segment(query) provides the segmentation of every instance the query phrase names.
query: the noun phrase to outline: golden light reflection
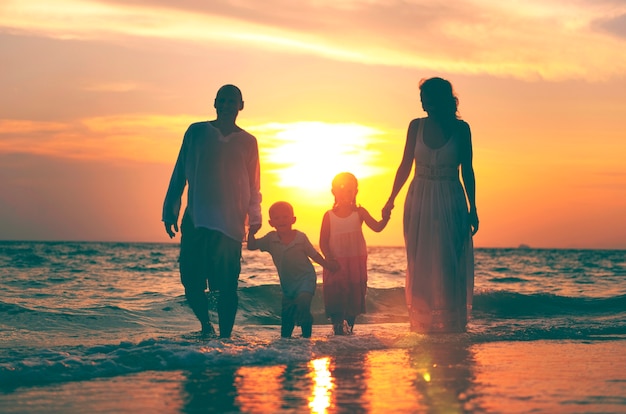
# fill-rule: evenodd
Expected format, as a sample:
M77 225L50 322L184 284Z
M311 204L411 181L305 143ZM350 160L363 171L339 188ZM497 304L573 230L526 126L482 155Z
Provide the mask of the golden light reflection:
M276 398L282 394L282 384L281 379L287 367L280 365L278 366L248 366L240 367L237 372L236 385L238 391L236 400L242 412L260 412L269 413L281 411L281 398Z
M417 412L416 407L422 407L422 396L414 390L414 371L406 368L410 366L410 357L405 349L391 349L383 351L371 352L367 355L367 362L365 366L366 372L364 376L368 378L365 399L371 412Z
M329 369L330 361L330 357L325 357L309 362L314 372L312 372L314 384L311 397L309 399L309 407L312 413L326 413L328 408L330 407L330 392L333 387L333 380Z
M367 126L352 123L340 124L332 124L321 122L297 122L289 124L272 123L255 127L250 129L263 144L260 149L264 171L275 176L276 185L280 187L303 190L310 194L314 192L328 193L332 179L338 172L349 171L361 179L371 177L385 169L375 165L380 153L372 147L383 132Z

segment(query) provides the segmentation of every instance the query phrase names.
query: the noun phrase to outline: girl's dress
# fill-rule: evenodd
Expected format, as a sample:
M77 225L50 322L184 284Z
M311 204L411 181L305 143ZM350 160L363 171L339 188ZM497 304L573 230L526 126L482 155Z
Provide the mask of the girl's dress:
M365 297L367 286L367 251L366 244L362 230L362 225L359 213L355 211L345 218L338 217L331 209L328 213L330 227L329 246L333 258L337 260L341 267L337 272L332 272L326 269L323 270L323 292L326 314L327 316L354 317L365 312Z
M473 247L465 193L459 178L461 155L458 139L453 135L442 148L432 149L423 142L424 119L420 119L417 133L415 149L415 175L409 187L405 203L404 220L404 233L408 265L406 279L406 299L409 310L411 329L417 332L464 332L472 305L474 276Z

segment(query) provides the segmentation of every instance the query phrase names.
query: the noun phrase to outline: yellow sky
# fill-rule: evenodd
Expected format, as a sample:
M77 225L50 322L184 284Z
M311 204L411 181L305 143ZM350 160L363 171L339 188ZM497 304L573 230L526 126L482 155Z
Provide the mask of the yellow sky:
M406 127L412 118L422 116L417 85L423 77L442 76L451 80L459 96L461 116L472 125L477 181L477 203L482 226L474 241L478 247L514 247L523 243L539 247L626 248L626 170L622 158L626 151L626 4L617 0L519 1L469 1L451 2L367 0L256 1L76 0L0 0L0 213L1 239L168 241L160 221L161 204L185 128L191 122L214 118L212 103L217 88L226 82L241 86L246 104L238 123L257 136L262 156L264 208L282 198L294 202L299 227L317 242L322 213L333 204L329 184L335 172L353 171L360 180L359 202L377 217L387 197L404 143ZM365 230L369 245L402 245L402 192L388 228L378 235Z

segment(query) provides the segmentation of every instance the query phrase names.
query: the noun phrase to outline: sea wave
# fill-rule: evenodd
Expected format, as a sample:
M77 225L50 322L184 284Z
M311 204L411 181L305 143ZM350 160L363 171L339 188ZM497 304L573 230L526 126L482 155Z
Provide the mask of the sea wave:
M55 307L41 306L41 301L34 300L18 303L0 299L0 311L6 316L0 324L5 329L32 329L49 332L77 332L86 331L95 332L117 329L186 325L195 321L183 295L169 297L156 292L151 292L129 300L99 300L90 306L72 307L72 303L57 303ZM572 320L579 326L603 324L609 327L622 326L619 321L626 319L626 295L601 298L570 297L551 294L525 294L506 291L481 291L474 296L472 320L476 325L493 327L501 325L520 326L525 330L532 322L537 326L565 326ZM281 290L279 285L261 285L239 289L239 309L237 315L237 325L281 325ZM369 288L366 298L366 313L358 317L357 324L407 323L408 319L403 288L391 288L385 289ZM319 284L311 308L315 325L328 324L323 302L323 286ZM216 321L216 294L208 293L210 311ZM55 298L46 298L47 302Z
M622 295L602 298L576 297L562 296L548 293L534 294L524 294L507 291L491 291L474 295L474 311L484 317L507 318L536 317L551 317L567 315L584 315L589 316L607 314L612 314L626 310L626 295Z
M409 332L405 323L374 324L358 326L356 334L351 336L333 336L329 327L315 326L312 339L294 338L280 338L279 326L244 325L235 327L232 339L205 338L195 331L176 335L155 337L137 341L125 341L109 344L95 344L88 346L69 346L44 348L36 351L26 348L19 348L3 352L0 362L0 390L9 391L18 387L110 377L140 372L182 370L194 371L211 369L227 372L241 366L286 365L305 362L324 357L338 357L377 350L407 349L423 352L431 349L466 349L485 342L550 340L555 339L570 341L626 341L626 326L600 327L584 327L569 325L559 327L539 323L526 325L494 325L487 329L472 325L467 333L426 335Z
M570 297L546 293L536 294L525 294L506 291L481 291L474 295L473 316L480 319L505 319L552 318L572 316L591 317L598 317L623 313L626 308L626 295L621 295L603 298L589 297ZM40 302L33 300L17 303L0 300L0 311L6 315L29 315L41 321L45 320L49 327L53 329L54 319L62 319L66 321L73 318L112 319L126 325L136 318L145 316L158 320L179 316L187 317L188 310L184 296L168 297L156 292L146 292L139 298L120 300L100 301L89 307L72 307L71 303L58 303L56 307L42 307ZM279 285L263 285L239 288L239 302L238 321L246 324L271 325L280 324L281 304L282 293ZM369 288L366 297L366 305L367 313L359 317L360 323L394 323L407 321L407 315L404 288ZM326 323L326 318L323 301L323 287L320 283L312 302L311 309L316 324ZM211 312L215 312L217 299L216 294L208 293ZM4 325L17 321L12 318L5 318Z

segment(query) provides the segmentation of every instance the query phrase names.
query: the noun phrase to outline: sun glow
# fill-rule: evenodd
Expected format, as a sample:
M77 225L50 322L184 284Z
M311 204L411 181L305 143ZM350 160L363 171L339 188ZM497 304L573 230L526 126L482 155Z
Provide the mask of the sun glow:
M309 397L309 407L312 413L326 413L331 404L330 401L331 392L334 386L332 376L329 369L330 364L330 360L327 356L319 359L313 360L309 364L312 369L312 375L314 383L314 386L311 397Z
M262 143L260 151L264 170L275 177L275 182L278 187L302 190L309 192L328 192L333 177L339 172L350 171L360 179L373 176L381 172L383 168L376 166L380 152L375 149L376 144L380 141L377 137L383 134L380 130L357 124L331 124L320 122L299 122L290 124L269 124L252 129Z

